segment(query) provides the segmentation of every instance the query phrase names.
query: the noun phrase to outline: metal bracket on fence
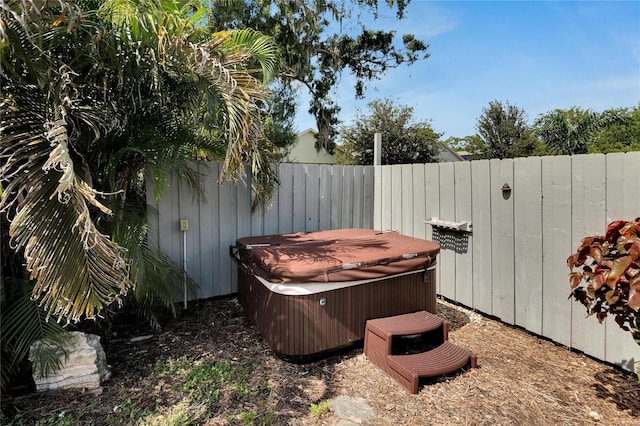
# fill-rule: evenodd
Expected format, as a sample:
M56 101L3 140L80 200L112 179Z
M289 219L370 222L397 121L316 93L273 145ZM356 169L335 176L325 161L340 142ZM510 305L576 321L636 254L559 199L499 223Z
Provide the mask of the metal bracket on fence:
M467 221L459 222L448 221L442 220L436 217L432 217L424 222L431 225L435 228L443 228L449 230L457 231L462 232L472 232L472 226L471 222Z

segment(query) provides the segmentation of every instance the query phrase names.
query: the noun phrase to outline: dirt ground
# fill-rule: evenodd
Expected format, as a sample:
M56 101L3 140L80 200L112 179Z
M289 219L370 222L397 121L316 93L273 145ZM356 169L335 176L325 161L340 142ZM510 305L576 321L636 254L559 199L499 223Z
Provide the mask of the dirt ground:
M171 385L172 375L159 372L158 365L182 359L192 363L201 363L207 360L242 366L249 374L243 378L250 386L251 399L236 391L222 395L215 403L193 415L191 423L216 425L227 424L324 425L348 424L330 412L320 416L312 416L311 406L340 395L362 398L375 412L363 425L530 425L573 424L640 425L640 386L635 375L617 369L518 329L442 301L438 302L438 313L450 321L450 340L477 353L479 368L424 383L417 395L411 395L364 358L361 346L313 363L293 364L275 357L251 326L234 297L199 302L162 332L143 341L131 342L130 338L144 331L134 327L121 331L118 338L103 343L113 375L99 395L76 392L55 392L42 395L30 395L3 401L4 422L13 417L14 424L32 424L55 413L74 413L75 422L83 424L139 424L132 409L123 414L125 402L136 410L162 412L184 400L184 386ZM241 415L247 412L255 413L251 421Z

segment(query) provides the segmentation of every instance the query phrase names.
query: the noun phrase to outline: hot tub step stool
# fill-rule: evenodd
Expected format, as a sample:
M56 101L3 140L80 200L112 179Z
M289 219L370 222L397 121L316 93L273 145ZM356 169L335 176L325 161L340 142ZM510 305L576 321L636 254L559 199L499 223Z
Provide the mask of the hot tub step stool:
M448 341L448 323L440 317L425 311L369 320L366 322L364 352L366 357L379 368L413 394L417 393L420 378L433 377L454 372L468 365L474 369L477 365L477 358L471 352ZM421 335L425 333L430 333L436 336L438 347L418 353L406 355L392 354L393 337Z

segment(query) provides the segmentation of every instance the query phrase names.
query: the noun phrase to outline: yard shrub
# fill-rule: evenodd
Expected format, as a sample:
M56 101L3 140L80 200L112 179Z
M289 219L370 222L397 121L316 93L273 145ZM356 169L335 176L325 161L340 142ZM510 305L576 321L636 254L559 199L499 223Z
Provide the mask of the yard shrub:
M614 320L622 329L631 333L635 341L640 344L640 217L632 221L617 220L609 224L605 235L584 237L577 251L566 260L570 271L571 297L580 302L586 307L588 316L595 316L600 323L609 315L613 316Z

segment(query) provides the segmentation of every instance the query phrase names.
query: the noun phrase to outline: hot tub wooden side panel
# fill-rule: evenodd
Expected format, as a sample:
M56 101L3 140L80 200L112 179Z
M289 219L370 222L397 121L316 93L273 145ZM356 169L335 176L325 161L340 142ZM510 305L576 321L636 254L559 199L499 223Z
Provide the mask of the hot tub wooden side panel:
M272 350L280 355L291 356L305 356L338 349L363 340L366 320L370 319L424 310L434 313L436 309L435 278L435 271L429 271L429 283L425 284L422 272L309 295L284 295L272 292L253 276L238 268L238 298L248 316ZM322 307L321 299L327 302Z

